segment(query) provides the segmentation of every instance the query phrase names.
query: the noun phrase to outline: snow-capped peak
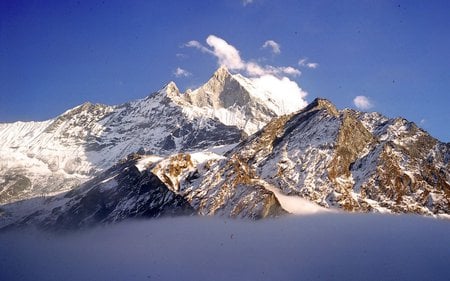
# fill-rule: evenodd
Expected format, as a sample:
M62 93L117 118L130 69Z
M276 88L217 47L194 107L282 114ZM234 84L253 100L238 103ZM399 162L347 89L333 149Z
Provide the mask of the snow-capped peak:
M175 82L171 81L159 92L162 92L166 94L169 97L179 96L180 94L180 92Z
M238 74L232 74L224 67L220 67L204 85L191 92L181 93L174 82L170 82L157 92L144 98L119 105L111 106L99 104L85 103L67 111L54 119L38 123L0 124L0 202L10 202L35 196L41 193L52 193L68 189L92 177L132 153L139 151L161 155L206 148L212 146L233 144L239 142L245 134L250 135L263 127L273 118L285 113L277 102L276 94L258 87L253 81ZM27 179L23 189L15 195L1 197L2 189L1 182L10 182L11 174L18 180Z
M236 126L250 135L260 129L274 117L291 113L299 110L304 107L304 102L300 97L290 96L283 93L273 91L265 83L270 82L270 77L261 78L256 80L247 78L239 74L231 74L225 66L221 66L204 85L192 91L187 92L176 98L179 104L185 106L185 111L190 115L197 115L214 117L220 120L224 124L230 126Z
M339 111L338 110L333 103L326 99L322 98L316 98L303 110L307 111L311 110L314 108L321 109L325 109L331 114L336 116L339 115Z
M249 92L236 80L234 78L224 66L219 68L205 84L193 91L185 94L185 99L194 106L199 107L210 107L214 109L225 108L229 108L235 106L245 106L249 101Z

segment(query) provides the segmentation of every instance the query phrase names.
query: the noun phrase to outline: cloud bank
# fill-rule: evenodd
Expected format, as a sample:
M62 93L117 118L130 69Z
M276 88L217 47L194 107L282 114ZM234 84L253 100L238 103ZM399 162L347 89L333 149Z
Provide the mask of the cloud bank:
M448 244L450 246L450 225L448 221L410 216L399 216L328 214L263 220L258 222L204 217L178 218L131 222L63 235L24 231L0 234L0 280L159 280L313 280L364 280L368 281L377 280L443 280L450 276Z
M373 104L368 97L364 96L356 96L353 100L354 105L359 109L364 110L365 110L369 109L373 107Z

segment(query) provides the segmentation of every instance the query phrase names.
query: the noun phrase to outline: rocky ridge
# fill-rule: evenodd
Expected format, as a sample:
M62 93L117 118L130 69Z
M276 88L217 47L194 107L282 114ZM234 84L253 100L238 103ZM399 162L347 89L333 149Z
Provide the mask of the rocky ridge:
M412 123L400 118L388 119L378 114L357 112L352 110L338 110L327 100L317 99L298 113L277 118L261 130L242 142L226 154L226 159L219 162L194 184L187 180L180 186L186 190L204 189L221 191L235 188L236 183L245 183L253 187L259 186L263 183L272 186L286 195L299 196L327 208L361 212L412 213L424 215L448 216L450 209L450 174L449 170L450 152L450 145L439 142Z

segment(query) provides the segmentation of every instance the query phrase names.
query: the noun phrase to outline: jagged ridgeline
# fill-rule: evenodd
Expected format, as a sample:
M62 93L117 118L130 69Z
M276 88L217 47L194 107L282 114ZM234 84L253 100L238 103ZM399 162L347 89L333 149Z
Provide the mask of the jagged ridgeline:
M152 217L193 214L251 218L255 219L301 212L303 204L314 211L330 209L364 212L415 213L425 215L448 216L450 208L450 145L438 141L412 123L400 118L390 119L379 114L336 109L332 103L323 99L316 99L303 109L302 101L283 100L253 84L251 80L239 75L233 75L221 66L206 84L195 90L181 93L172 81L161 90L143 99L116 106L98 105L87 103L67 111L57 118L41 122L19 122L0 125L0 228L32 224L47 227L73 228L118 221L133 217Z

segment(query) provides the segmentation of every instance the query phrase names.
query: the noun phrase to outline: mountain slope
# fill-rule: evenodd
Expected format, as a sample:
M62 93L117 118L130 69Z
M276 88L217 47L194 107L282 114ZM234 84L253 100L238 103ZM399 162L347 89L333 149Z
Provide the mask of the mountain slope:
M316 99L303 109L298 111L282 106L278 98L268 99L269 93L256 89L252 82L221 67L205 85L196 90L181 94L173 81L152 96L119 106L85 104L68 111L56 119L44 122L4 124L0 125L1 147L1 165L0 197L3 203L0 209L0 228L33 224L50 228L75 228L124 220L129 218L184 214L215 215L256 219L279 216L288 213L300 214L340 210L356 212L411 213L440 217L450 217L450 145L438 141L412 123L402 118L389 119L377 113L365 113L347 109L339 110L328 100Z
M86 103L68 111L55 119L42 122L18 122L10 124L0 124L0 203L12 202L38 196L47 196L55 193L69 190L86 181L128 155L135 152L169 155L176 152L200 149L221 145L237 143L246 135L253 133L282 112L271 110L275 106L273 102L257 98L258 88L248 90L242 77L230 74L225 68L221 66L206 84L194 91L182 94L172 81L161 90L143 99L115 106ZM246 96L244 100L237 99Z
M227 153L227 159L222 161L202 178L193 184L187 179L182 188L186 190L206 189L211 190L225 190L238 182L243 181L253 187L266 184L275 188L286 195L299 196L314 202L324 207L343 209L349 211L407 213L415 213L427 215L449 214L450 210L450 145L439 142L413 124L403 119L388 119L378 114L361 113L350 110L338 111L328 100L316 99L306 108L298 113L281 117L274 120L261 130Z

